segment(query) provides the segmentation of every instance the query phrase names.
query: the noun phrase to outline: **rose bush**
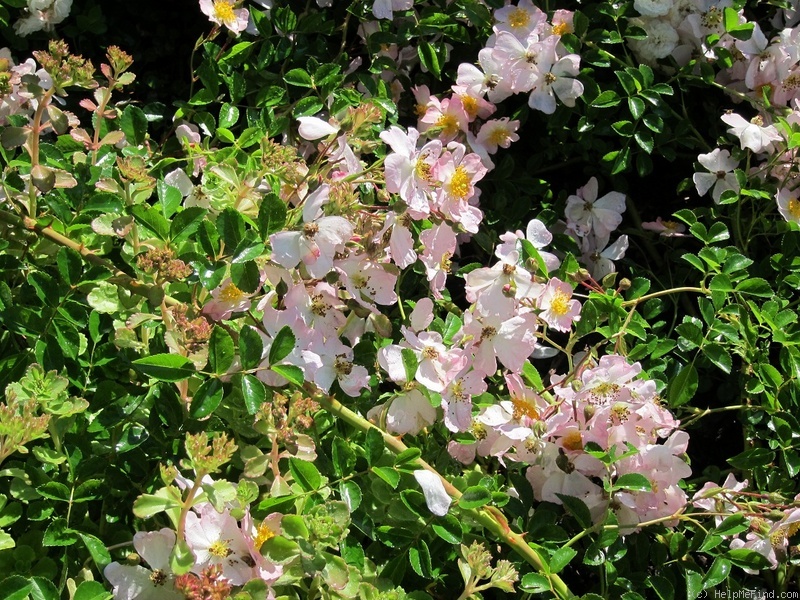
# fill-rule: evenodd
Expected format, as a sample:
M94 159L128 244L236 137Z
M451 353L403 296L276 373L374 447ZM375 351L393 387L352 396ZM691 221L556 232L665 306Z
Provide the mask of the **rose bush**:
M98 68L63 42L35 37L88 13L77 2L8 2L0 13L11 48L38 47L30 57L5 48L0 55L3 238L0 249L0 378L6 399L0 406L0 572L9 598L471 598L475 597L694 598L706 589L797 591L800 352L798 347L800 79L796 5L687 1L543 5L472 0L295 4L203 0L191 8L209 19L190 57L193 75L187 97L144 103L133 54L110 45ZM77 33L101 21L95 5L95 19L77 19Z

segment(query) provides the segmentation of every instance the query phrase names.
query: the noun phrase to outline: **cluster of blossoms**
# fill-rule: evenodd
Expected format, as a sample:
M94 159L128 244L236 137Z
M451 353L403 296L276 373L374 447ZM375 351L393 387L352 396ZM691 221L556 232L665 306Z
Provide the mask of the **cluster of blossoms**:
M747 491L748 481L738 482L733 474L729 474L721 486L708 482L693 496L691 504L697 509L714 513L715 523L719 526L725 515L743 515L746 526L744 532L722 535L730 541L730 549L745 548L755 551L765 557L771 569L776 569L779 564L785 563L788 557L796 557L800 551L796 538L800 528L800 495L796 496L788 508L785 503L775 503L773 495ZM755 574L754 570L744 569L748 572Z
M757 22L747 22L741 8L736 15L736 25L742 33L735 36L726 30L726 11L733 11L729 2L674 2L670 0L635 0L634 7L642 17L630 21L644 29L646 36L628 41L630 46L641 62L655 66L659 60L671 57L679 65L687 65L692 59L723 65L716 78L718 84L729 90L736 99L746 99L761 110L749 119L733 111L721 117L731 135L738 139L742 153L719 148L697 157L703 169L693 176L697 191L701 196L710 192L715 203L720 203L724 191L738 192L741 186L734 172L745 158L744 151L749 149L760 162L747 158L752 174L765 179L776 189L775 198L779 213L788 221L800 224L800 210L797 151L789 142L800 121L800 30L796 10L783 12L783 22L774 23L778 31L770 40ZM765 94L769 99L769 108L762 106Z
M15 65L9 48L1 48L0 53L0 125L7 125L9 115L24 115L30 118L34 113L38 104L38 98L42 90L49 89L52 85L52 78L42 69L37 69L36 61L32 58Z
M55 25L59 24L69 16L71 9L73 0L28 0L24 16L14 24L14 29L17 34L21 36L26 36L38 31L44 31L48 32L53 31Z
M163 600L190 598L185 592L207 578L210 571L216 574L214 579L228 587L242 585L255 579L272 584L281 576L283 568L271 562L262 555L260 548L268 539L281 534L280 522L282 515L274 513L257 525L248 511L239 522L227 507L220 513L208 502L199 504L187 514L184 539L195 559L189 575L175 576L169 563L177 540L175 531L167 528L152 532L138 532L133 539L134 550L148 565L112 562L104 569L104 575L114 588L114 598L165 599ZM269 599L275 595L270 591Z
M243 293L228 276L200 300L208 320L227 320L254 309L259 314L263 361L252 373L270 387L289 384L276 365L298 368L303 378L327 393L336 385L346 396L357 397L381 378L356 361L354 349L368 331L391 340L380 347L377 360L386 378L398 387L366 415L394 435L417 434L441 419L450 432L473 433L475 444L450 443L450 453L464 463L481 456L529 463L528 475L537 498L556 501L561 493L582 499L598 519L612 509L627 526L676 514L686 501L676 484L690 472L682 458L688 436L674 431L678 424L658 403L653 382L636 379L642 368L617 355L583 361L575 373L553 380L554 392L548 400L521 382L530 357L546 358L558 354L551 337L570 334L582 311L571 284L551 275L560 265L560 258L547 250L554 237L545 224L534 218L525 230L503 234L494 266L475 269L465 275L467 308L462 315L436 320L434 300L420 297L395 338L381 307L396 307L398 275L418 264L424 271L433 299L443 300L460 242L478 232L484 215L478 206L478 183L494 165L489 156L517 139L517 121L490 119L499 101L515 93L528 93L530 106L549 114L556 109L556 97L571 107L584 88L576 79L580 58L565 52L558 39L571 29L571 14L560 10L551 22L528 0L497 10L494 35L480 55L479 66L461 65L452 94L442 100L416 87L417 128L388 127L377 136L388 148L381 168L367 166L366 158L374 149L374 125L383 119L369 103L334 116L300 117L300 152L291 156L268 142L262 143L262 170L249 173L222 163L206 169L201 133L184 125L180 133L193 159L197 186L186 171L173 171L166 179L181 191L185 206L202 206L214 217L231 208L255 217L266 192L276 195L290 209L286 228L270 235L263 255L258 258L261 278L256 290ZM202 504L188 514L185 537L196 559L192 571L199 576L218 565L221 579L238 586L251 577L278 577L274 564L260 574L257 532L245 518L240 524L229 511ZM625 196L615 191L600 197L596 178L569 197L561 229L578 242L584 263L596 279L611 273L627 248L627 236L609 242L625 211ZM450 503L439 479L419 470L415 475L435 515L447 513ZM616 480L627 473L639 473L649 480L651 491L605 490L596 479ZM476 410L472 402L503 378L509 398ZM141 581L170 577L160 557L142 554L152 569L136 571ZM295 342L293 348L273 363L270 350L288 328ZM234 3L202 2L210 17L236 32L221 16ZM122 568L131 582L129 567L111 566L105 575L118 587ZM613 456L610 465L597 458L597 452ZM365 190L378 205L363 205ZM159 544L175 543L166 533ZM380 4L377 17L389 9Z

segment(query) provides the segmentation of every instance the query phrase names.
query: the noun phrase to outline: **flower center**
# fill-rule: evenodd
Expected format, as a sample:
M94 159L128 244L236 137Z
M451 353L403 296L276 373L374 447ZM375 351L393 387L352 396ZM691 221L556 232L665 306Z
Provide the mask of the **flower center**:
M168 577L164 571L160 569L155 569L150 576L150 580L154 586L160 586L164 585Z
M211 544L208 549L208 552L212 555L219 558L224 558L228 557L231 553L231 551L226 540L218 540Z
M233 8L233 3L229 0L215 0L214 5L214 12L218 19L224 22L230 22L235 20L235 16Z
M415 173L418 178L426 182L430 182L432 178L431 169L431 165L421 160L417 160L415 167Z
M426 346L422 352L422 356L426 359L430 360L434 360L438 358L439 354L437 350L431 346Z
M472 118L476 118L478 111L478 103L477 99L471 96L465 95L461 96L462 104L466 113Z
M571 29L569 25L565 22L561 22L553 25L552 30L552 34L560 36L566 33L570 33Z
M546 85L551 85L557 80L557 76L556 76L551 72L547 72L544 76L544 80Z
M328 306L324 301L321 294L316 294L311 296L311 304L310 308L311 312L317 315L322 317L326 316L327 312Z
M471 181L469 175L464 167L460 166L456 168L450 182L450 191L452 195L460 199L465 199L469 194Z
M441 128L442 132L448 135L455 135L459 130L459 126L457 118L451 114L442 114L437 120L435 125Z
M550 304L550 311L557 316L565 316L569 310L569 296L561 290L557 290L554 294Z
M353 363L347 360L342 356L337 356L334 363L334 369L338 376L345 376L349 375L352 371L353 367Z
M517 8L510 13L508 20L509 25L514 28L519 28L524 27L528 25L530 21L530 16L528 12L521 8Z
M605 382L598 385L591 390L591 402L594 404L598 404L609 398L617 395L621 387L615 383Z
M258 551L264 543L275 536L275 534L272 530L266 523L267 522L263 522L257 527L256 535L254 541L254 546Z
M583 447L582 438L579 430L572 430L565 433L565 434L561 439L563 447L568 450L575 451L581 450Z
M223 301L230 302L238 302L244 297L244 293L236 286L232 283L230 283L221 289L220 293L220 297Z
M785 79L783 83L782 82L782 87L785 91L797 89L800 85L800 74L794 73Z
M451 260L452 254L446 251L443 255L440 261L439 266L442 271L449 272L452 266Z
M514 420L519 421L521 420L523 416L533 420L538 420L540 417L538 410L532 405L523 399L511 397L511 401L513 406L513 411L512 416Z
M309 238L313 238L317 234L319 230L319 226L315 223L308 223L304 225L303 232L305 236Z
M481 336L480 339L483 340L488 338L492 338L497 334L496 328L489 326L482 328Z
M791 198L788 203L788 211L794 219L800 219L800 201L796 198Z
M500 127L493 128L491 132L488 137L488 141L493 144L499 146L503 146L507 141L509 137L509 131L504 127L500 126Z

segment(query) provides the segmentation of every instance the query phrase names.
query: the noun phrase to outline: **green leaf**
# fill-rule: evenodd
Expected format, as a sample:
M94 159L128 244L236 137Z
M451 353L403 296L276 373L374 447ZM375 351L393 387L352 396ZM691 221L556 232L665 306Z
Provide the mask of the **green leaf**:
M761 297L770 298L774 296L774 293L768 282L762 278L747 278L736 285L736 291L745 294Z
M395 467L398 467L408 463L416 461L421 455L420 449L416 448L407 448L395 457Z
M200 207L190 207L184 209L175 215L170 226L170 238L174 244L180 244L196 233L200 226L208 211Z
M244 237L245 233L245 223L241 214L233 208L226 208L218 215L216 224L220 237L231 252L237 247Z
M287 208L285 203L274 193L269 193L263 198L259 208L258 219L258 226L262 241L266 241L271 234L279 231L285 226L287 215Z
M468 509L475 509L490 503L492 498L492 496L489 490L480 486L472 486L467 488L459 500L458 503L461 508Z
M289 458L289 467L293 478L304 491L317 491L322 485L322 478L317 468L313 463L295 458Z
M186 379L196 372L193 364L188 358L175 354L156 354L136 360L132 362L135 369L143 374L160 381L175 382Z
M35 576L30 579L32 586L30 594L32 600L59 600L60 596L56 587L52 582L42 577L37 577Z
M361 490L355 482L351 481L340 482L339 488L340 494L342 499L348 507L349 511L352 513L358 509L362 501L362 494Z
M62 483L54 481L50 481L37 487L36 490L41 496L48 499L66 502L70 502L71 495L70 490L67 486Z
M431 579L433 569L430 551L424 540L417 540L409 549L409 560L413 570L421 577Z
M220 107L219 120L218 118L219 127L229 128L235 125L239 118L239 110L237 107L226 102Z
M170 223L161 213L156 207L150 207L140 204L131 207L130 211L138 223L145 226L154 233L162 240L166 241L169 237Z
M460 521L452 515L449 514L435 520L432 525L432 529L436 535L448 543L453 544L457 544L461 543L463 534L462 526Z
M239 262L231 264L231 280L236 287L243 292L247 294L254 293L261 286L261 273L257 263L253 260L249 260L244 262Z
M731 563L739 567L755 570L769 569L770 565L769 560L763 555L755 551L748 548L738 548L726 552L725 556L729 559Z
M736 513L725 518L713 531L714 534L720 536L730 536L749 530L749 522L742 513Z
M370 428L367 432L365 440L366 460L367 458L368 465L372 466L376 464L384 454L385 444L383 437L377 428Z
M573 516L581 527L588 528L592 526L592 521L591 514L586 504L581 500L579 498L562 494L556 494L557 496L562 502L567 512Z
M637 473L626 473L619 477L615 482L612 489L624 489L636 491L652 491L652 487L651 483L644 475Z
M538 573L527 573L522 578L520 582L520 586L523 591L530 593L551 593L552 586L549 579L545 575Z
M688 402L693 398L698 386L698 377L697 372L692 364L686 364L668 384L668 390L667 394L669 406L674 407L680 406Z
M300 548L297 543L282 536L276 536L269 539L263 544L261 549L262 553L266 557L271 561L278 564L283 564L293 560L301 553Z
M635 140L641 149L645 151L648 154L652 154L654 147L654 142L652 134L647 130L641 129L636 131L634 135Z
M601 93L591 102L591 106L597 108L608 108L616 106L622 101L616 92L612 90L606 90Z
M421 41L417 46L417 51L422 65L438 79L441 73L441 66L439 62L439 58L435 49L428 41Z
M639 120L642 116L645 110L645 105L644 101L640 98L636 97L628 97L628 105L630 112L632 116L635 120Z
M143 519L149 518L158 513L175 509L180 509L182 505L179 498L173 497L177 494L170 494L170 489L166 488L155 494L141 494L134 502L133 511L136 516Z
M75 286L80 282L83 271L83 261L80 255L76 251L66 247L62 247L59 251L56 258L59 274L62 280L70 286Z
M124 110L120 118L120 128L129 144L136 146L143 144L146 138L148 123L147 118L143 110L133 104L129 104Z
M0 588L3 592L0 595L1 600L25 600L30 597L30 593L33 587L32 583L27 579L19 575L14 575L3 579L0 583Z
M101 583L97 581L82 581L76 589L72 600L107 600L113 597L113 594L107 591Z
M339 477L350 475L355 465L356 459L355 453L347 441L341 438L337 437L333 439L332 448L332 452L331 456L335 474Z
M48 526L42 541L42 545L46 547L63 546L70 546L77 542L79 538L76 531L68 527L66 519L58 518L52 521Z
M323 102L315 96L303 98L297 102L292 114L296 118L303 116L308 116L315 115L321 111L324 107Z
M79 530L78 534L92 557L92 559L97 567L97 570L102 573L106 566L111 563L111 555L103 542L94 536L87 533L81 533Z
M753 448L740 453L726 461L734 467L743 470L747 470L761 467L765 467L773 462L775 458L775 453L767 448Z
M216 378L212 378L205 381L197 390L194 394L189 409L189 416L194 419L202 419L208 416L214 412L222 401L223 395L223 386L221 381Z
M261 381L254 376L249 374L245 374L241 376L241 389L243 398L248 414L254 415L266 400L266 387Z
M299 87L314 88L314 84L310 75L310 74L303 69L295 68L287 72L284 76L284 81L288 84Z
M189 572L194 564L195 559L188 544L185 540L178 540L173 549L170 559L170 566L174 574L181 575Z
M239 334L239 352L241 364L243 370L250 370L255 368L261 363L263 352L263 341L256 329L248 325L244 325Z
M279 362L285 358L294 350L296 342L296 337L289 326L284 326L277 334L274 339L270 348L268 359L268 364L273 365Z
M732 360L729 352L722 345L715 343L707 343L702 347L702 351L709 360L724 372L729 374L731 372L732 364Z
M410 382L414 380L418 366L418 360L416 355L412 349L408 348L403 348L401 352L403 364L406 376L406 381Z
M392 489L396 489L400 479L400 474L392 467L372 467L371 471L377 476L387 483Z
M570 547L563 547L554 553L550 559L549 566L551 573L555 574L559 572L569 564L573 558L577 555L577 551Z
M302 386L305 381L303 372L301 368L293 365L273 365L269 368L274 372L280 375L292 383L298 386Z
M703 588L706 589L712 588L718 585L727 579L731 569L731 562L721 556L717 556L709 569L703 578Z
M217 374L224 374L229 370L233 363L235 352L234 342L230 334L223 328L216 324L209 339L208 355L209 365L213 372Z

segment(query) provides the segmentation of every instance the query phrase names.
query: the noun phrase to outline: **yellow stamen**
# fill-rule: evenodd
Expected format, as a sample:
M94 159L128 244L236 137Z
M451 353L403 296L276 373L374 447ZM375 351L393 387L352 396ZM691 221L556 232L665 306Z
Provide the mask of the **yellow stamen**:
M257 527L256 535L254 541L254 546L258 551L264 543L275 536L275 534L266 523L267 522L263 522Z
M557 290L554 294L550 304L550 311L555 315L560 317L566 315L569 310L569 296L561 290Z
M436 122L435 126L440 128L445 135L454 135L460 130L457 118L451 114L442 114Z
M530 20L530 16L528 12L521 8L517 8L509 14L508 23L513 28L518 28L525 27L529 24Z
M470 177L465 168L459 165L456 169L450 181L450 194L459 199L464 199L469 195L471 182Z
M230 550L226 541L222 540L218 540L209 546L208 550L211 555L221 558L225 558L231 554L231 550Z
M566 433L562 438L562 444L565 449L573 451L581 450L583 447L582 438L580 432L576 430L571 430Z
M800 201L796 198L789 199L787 208L790 215L796 220L800 220Z
M511 401L513 406L513 411L512 416L515 421L520 421L523 416L527 417L532 420L537 420L541 417L536 407L525 400L520 398L511 397Z
M510 132L506 127L502 126L494 127L488 137L488 141L492 144L499 146L502 146L506 143L510 136Z
M236 286L232 283L230 283L222 288L220 292L220 299L227 302L236 302L240 301L244 297L244 293Z
M478 100L471 96L465 95L461 96L462 104L465 111L469 116L471 118L475 118L477 115L479 106L478 104Z
M233 3L229 0L215 0L213 5L215 14L218 19L224 23L228 23L236 20L233 8Z
M573 33L571 28L566 22L562 22L553 25L552 29L552 33L559 36L563 35L567 33Z

